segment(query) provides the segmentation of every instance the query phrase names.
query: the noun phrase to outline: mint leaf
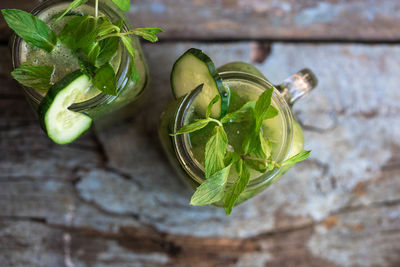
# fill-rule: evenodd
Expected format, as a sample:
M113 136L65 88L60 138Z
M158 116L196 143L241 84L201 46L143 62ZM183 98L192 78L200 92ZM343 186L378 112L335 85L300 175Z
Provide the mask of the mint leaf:
M224 207L226 214L226 215L230 215L232 211L232 209L238 199L240 195L244 190L248 184L250 180L250 173L246 166L244 161L243 160L239 160L236 164L237 172L239 176L238 177L234 184L228 189L228 193L225 197L224 203Z
M121 24L120 20L116 21L115 24L111 23L106 17L99 17L98 20L98 26L96 30L97 32L97 37L101 37L112 33L118 33L121 31L121 27L118 26Z
M61 32L60 31L59 37L63 43L71 49L75 51L79 48L84 48L88 46L94 42L96 35L96 31L97 21L94 17L90 16L76 16L68 22Z
M111 65L108 63L96 70L95 75L92 81L95 86L100 90L107 94L112 95L117 95L116 80L115 74L113 69Z
M136 66L134 62L134 59L132 59L133 61L132 65L131 76L132 82L134 82L134 83L138 81L139 77L139 73L136 68Z
M252 153L253 156L260 158L265 159L269 158L271 153L272 147L271 143L265 139L262 133L263 132L260 132L258 138L258 140L254 143L255 148Z
M225 166L226 166L232 163L232 164L236 162L240 159L240 155L236 152L227 152L225 156L224 161Z
M223 198L225 187L229 173L232 163L224 168L216 172L205 180L196 190L191 199L190 204L198 206L203 205L211 204L219 201Z
M304 160L308 158L311 152L312 151L307 151L303 150L294 156L288 159L281 164L281 166L290 165L292 165L299 162Z
M46 23L36 17L32 14L21 10L13 9L3 9L1 11L7 23L11 29L13 29L16 34L32 46L40 48L50 53L55 47L57 43L57 39L56 35L46 24Z
M25 86L30 87L41 92L47 92L51 85L51 78L53 74L54 68L53 66L30 65L26 63L22 63L18 68L11 72L11 74L16 81Z
M76 54L78 59L78 63L82 70L87 74L92 77L95 75L96 68L89 60L84 52L80 49L81 50L78 50Z
M205 178L211 177L215 173L219 171L224 168L225 164L224 163L224 159L228 143L227 136L222 126L216 126L213 131L213 133L209 140L207 141L205 149Z
M134 62L135 56L135 51L132 45L132 41L130 37L128 36L120 36L120 38L123 44L131 56L132 64L132 79L134 82L137 81L138 77L138 73Z
M158 41L157 33L164 32L162 29L156 27L153 27L149 28L136 28L125 33L123 34L134 34L138 36L140 36L144 39L153 43Z
M89 45L83 48L82 49L83 55L84 53L86 57L89 62L93 65L95 65L97 59L100 53L100 47L98 43L94 42Z
M209 118L210 116L213 105L220 99L220 96L218 95L216 95L210 102L207 108L206 113L206 118Z
M235 122L240 122L244 120L248 119L248 112L255 107L255 101L250 101L246 103L241 107L241 108L233 112L226 114L221 120L222 123Z
M112 0L112 2L118 6L122 11L128 11L130 8L130 0Z
M130 37L128 36L120 36L120 38L123 44L131 56L132 63L131 78L133 82L136 82L139 78L139 74L136 68L135 61L135 51L132 45L132 41Z
M249 159L245 159L245 162L248 167L261 173L265 173L268 169L268 167L269 165L265 162L257 160Z
M261 113L262 114L267 111L267 110L271 103L271 99L273 91L273 89L272 88L264 91L258 98L255 105L255 113L257 117L261 117Z
M201 129L205 127L211 121L208 119L200 119L193 123L186 125L181 128L175 133L169 135L173 136L185 133L190 133Z
M119 44L119 38L117 37L111 37L106 39L102 40L98 43L100 50L95 62L95 65L98 67L108 62L110 62L117 52Z
M262 119L264 120L272 118L278 115L279 114L278 110L271 105L270 105L267 110L263 115Z
M56 18L56 22L57 21L64 17L70 10L78 7L86 3L89 0L74 0L74 1L70 3L70 4L67 8L61 15Z
M270 107L273 90L272 88L266 90L261 94L256 102L254 110L254 113L256 121L256 129L255 129L257 132L261 128L264 117L268 112L269 107Z
M254 150L255 143L256 145L257 140L260 130L260 128L259 127L257 132L256 124L256 120L254 118L252 124L252 125L249 130L244 139L242 145L242 149L245 155L246 154L247 154Z
M242 148L246 155L256 150L260 143L260 135L262 124L264 119L270 118L277 115L277 110L271 106L271 101L273 90L273 88L266 90L260 95L255 104L253 113L254 117L252 125L250 130L246 136L242 144ZM266 157L261 157L264 158Z

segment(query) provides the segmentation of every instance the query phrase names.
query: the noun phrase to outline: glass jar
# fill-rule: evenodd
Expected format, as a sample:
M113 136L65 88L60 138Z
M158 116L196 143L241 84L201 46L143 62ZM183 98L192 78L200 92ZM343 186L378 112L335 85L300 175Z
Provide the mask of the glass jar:
M149 82L149 73L146 61L139 41L136 36L131 37L133 46L135 51L135 57L134 61L139 77L136 81L132 81L131 77L132 63L131 57L125 48L121 43L119 48L120 58L119 63L116 67L117 87L118 94L115 96L109 95L102 92L90 98L78 103L74 103L70 108L71 110L84 113L95 119L102 118L101 123L102 126L117 122L131 115L137 108L139 102L144 102L144 100ZM99 0L99 13L103 14L113 21L121 19L123 22L123 30L128 31L131 27L129 21L122 11L121 11L109 0ZM35 15L44 15L52 10L57 9L62 5L64 11L71 1L61 0L49 0L42 3L30 12ZM22 47L26 43L19 37L14 34L10 42L11 47L13 68L17 68L22 63L21 58L23 55ZM22 86L25 95L35 112L44 96L34 89L28 87ZM86 5L94 7L94 0L89 0Z
M291 107L299 98L303 96L316 86L317 80L312 72L307 69L302 70L285 80L282 84L275 86L270 83L260 72L251 65L239 62L241 63L227 64L228 68L222 67L219 70L225 71L219 73L225 85L229 85L235 83L239 83L245 86L256 86L265 90L273 88L273 92L272 101L282 117L280 126L282 134L279 149L274 159L278 164L302 151L304 147L304 138L302 129L293 116L291 111ZM188 139L187 134L172 136L170 134L178 131L188 120L186 119L199 90L194 90L189 94L180 98L176 99L168 105L161 117L158 131L160 140L169 160L178 173L180 177L194 189L198 187L205 179L204 169L195 158L191 151ZM282 176L292 166L286 166L263 173L256 177L251 179L245 190L240 196L236 204L238 204L252 197L262 191Z

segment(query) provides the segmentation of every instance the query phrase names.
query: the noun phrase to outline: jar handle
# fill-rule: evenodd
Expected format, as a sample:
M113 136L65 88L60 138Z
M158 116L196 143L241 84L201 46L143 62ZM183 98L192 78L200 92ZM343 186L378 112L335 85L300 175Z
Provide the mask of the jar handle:
M307 94L313 89L317 86L318 81L314 73L309 69L303 69L298 72L285 79L282 83L276 86L276 87L282 94L289 105L293 105L298 99Z

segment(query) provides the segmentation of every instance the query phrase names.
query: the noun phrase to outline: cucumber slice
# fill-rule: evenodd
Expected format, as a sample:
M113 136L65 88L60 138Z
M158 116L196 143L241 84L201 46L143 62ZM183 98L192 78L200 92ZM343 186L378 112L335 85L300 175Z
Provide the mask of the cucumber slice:
M200 111L205 113L208 105L215 96L219 94L221 98L213 107L211 114L212 117L217 118L226 114L229 105L230 91L223 83L211 59L199 49L191 48L184 53L174 64L171 74L170 81L171 79L171 85L175 98L178 98L189 93L201 84L204 84L202 91L196 98L195 102Z
M66 144L70 143L76 139L87 130L89 129L92 123L92 118L84 114L72 111L68 109L75 101L78 96L83 93L91 85L89 76L78 70L69 74L52 86L40 104L38 109L43 128L51 139L58 144Z

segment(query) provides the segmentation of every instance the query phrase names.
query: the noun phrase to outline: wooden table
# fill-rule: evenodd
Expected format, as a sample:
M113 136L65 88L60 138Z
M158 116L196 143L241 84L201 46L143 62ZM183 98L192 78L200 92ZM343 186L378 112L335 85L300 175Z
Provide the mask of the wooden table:
M122 124L105 131L92 130L76 142L67 146L56 146L45 136L17 84L10 76L11 67L7 39L10 33L1 18L0 25L0 266L295 266L400 266L400 0L375 1L239 0L135 0L129 15L136 26L161 26L166 30L158 44L143 43L152 76L152 97L138 115ZM176 58L189 47L200 47L215 60L216 66L231 61L253 62L274 82L278 82L303 67L310 67L320 79L318 88L295 105L294 111L305 128L306 148L313 150L310 159L296 166L282 179L266 191L236 208L230 217L225 216L223 210L211 207L192 207L188 205L191 192L177 178L161 149L156 130L160 114L172 97L169 85L169 73ZM0 8L21 8L27 10L34 5L31 0L2 0Z

